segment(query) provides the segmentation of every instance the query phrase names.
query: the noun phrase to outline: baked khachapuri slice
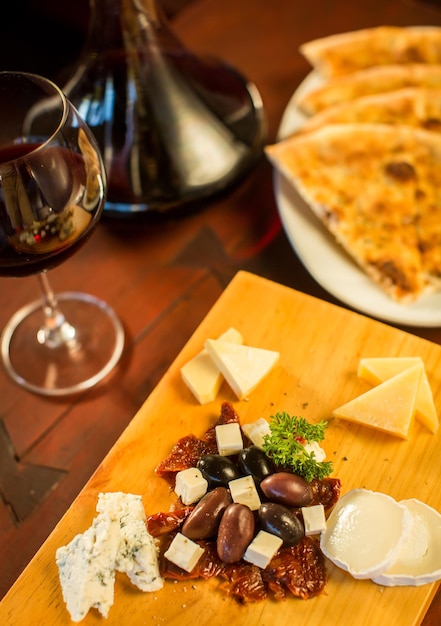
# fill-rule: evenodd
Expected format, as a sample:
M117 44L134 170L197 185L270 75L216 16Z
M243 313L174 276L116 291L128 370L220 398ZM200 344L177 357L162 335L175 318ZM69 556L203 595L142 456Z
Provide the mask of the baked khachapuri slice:
M306 90L299 90L294 99L297 107L306 115L313 115L331 106L341 103L351 103L359 98L411 87L432 88L441 88L441 64L435 65L413 64L401 65L373 66L350 74L330 78L325 81L316 81L316 85Z
M309 132L327 124L354 123L373 123L399 125L407 125L436 132L441 132L441 88L430 88L414 87L413 88L401 89L379 94L361 97L349 102L345 102L329 107L307 119L300 129L300 132Z
M374 66L416 63L430 64L441 64L441 27L431 26L419 26L403 27L387 25L332 35L307 42L300 46L300 51L313 67L324 77L339 76Z
M393 299L402 303L415 301L424 293L439 290L441 274L441 134L403 125L361 124L328 124L310 133L295 135L265 149L271 162L293 185L315 214L360 267Z

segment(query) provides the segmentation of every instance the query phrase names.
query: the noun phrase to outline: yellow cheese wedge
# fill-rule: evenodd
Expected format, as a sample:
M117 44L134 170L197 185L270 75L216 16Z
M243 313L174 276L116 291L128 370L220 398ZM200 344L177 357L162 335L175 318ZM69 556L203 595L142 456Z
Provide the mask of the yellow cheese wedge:
M334 416L375 428L379 430L393 434L403 438L407 438L415 411L416 398L423 368L420 364L407 369L357 397L333 411Z
M223 341L208 339L205 344L208 353L232 389L239 399L245 398L261 381L270 371L278 361L280 354L275 351L260 348L228 343Z
M415 417L426 427L433 433L437 432L439 425L439 421L429 381L421 357L380 357L376 358L364 358L360 359L358 370L358 376L373 385L376 385L415 365L421 364L423 368L416 400L415 411Z
M205 404L215 399L218 393L224 378L215 364L205 348L202 351L181 367L181 375L184 382L198 400L200 404ZM242 334L234 328L230 328L219 337L219 341L226 341L230 343L243 344Z

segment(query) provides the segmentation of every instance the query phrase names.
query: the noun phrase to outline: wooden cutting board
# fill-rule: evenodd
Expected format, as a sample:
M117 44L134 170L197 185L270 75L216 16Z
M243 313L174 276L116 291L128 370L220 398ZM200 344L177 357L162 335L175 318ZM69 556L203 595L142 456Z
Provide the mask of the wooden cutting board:
M35 624L60 626L71 623L62 598L55 561L55 550L91 525L99 491L121 491L142 494L147 514L167 509L173 499L166 483L154 474L154 467L168 454L175 440L191 432L200 436L218 415L221 401L232 401L243 423L284 410L314 421L330 418L332 410L369 387L356 377L359 357L398 356L421 356L425 363L437 406L441 410L441 347L401 331L245 272L239 272L196 331L51 535L0 604L0 623L6 626ZM160 593L144 594L133 587L124 576L117 575L114 604L106 622L92 609L82 623L118 625L233 625L246 624L268 626L276 620L278 625L314 626L357 625L413 626L420 623L437 588L437 584L413 588L383 588L369 581L358 581L331 565L325 594L307 601L291 598L284 602L269 601L243 606L222 594L216 581L166 582ZM382 491L398 499L416 497L441 511L441 490L439 486L441 433L432 435L416 422L408 441L331 418L324 444L328 457L334 464L334 476L341 477L343 494L356 486ZM281 357L277 366L246 401L238 402L225 384L215 402L199 406L181 381L179 368L201 349L207 337L215 338L231 326L242 332L246 344L280 351Z

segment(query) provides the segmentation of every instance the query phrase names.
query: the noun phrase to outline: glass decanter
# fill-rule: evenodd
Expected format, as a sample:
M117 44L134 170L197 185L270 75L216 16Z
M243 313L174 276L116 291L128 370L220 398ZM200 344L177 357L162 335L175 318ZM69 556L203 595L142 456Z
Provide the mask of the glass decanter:
M90 0L90 21L88 34L82 54L64 90L94 133L103 152L108 178L108 196L104 213L119 215L150 212L160 213L192 204L221 192L241 178L255 163L261 154L265 136L265 121L261 98L256 88L231 67L219 61L198 58L187 49L173 33L159 4L154 0Z

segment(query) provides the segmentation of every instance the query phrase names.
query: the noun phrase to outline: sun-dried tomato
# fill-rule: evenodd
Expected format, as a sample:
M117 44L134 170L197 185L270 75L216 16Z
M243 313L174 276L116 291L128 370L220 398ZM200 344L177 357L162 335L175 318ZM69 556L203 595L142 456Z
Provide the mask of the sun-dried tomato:
M294 596L304 599L308 599L321 593L326 585L327 577L324 556L316 542L309 537L305 537L295 546L282 548L273 558L268 565L262 572L262 578L274 594L276 599L285 599L288 592Z
M175 474L180 471L196 466L198 460L203 456L217 452L217 447L212 443L201 440L191 434L182 438L174 445L170 454L166 459L159 463L155 470L158 475L170 481L174 479Z
M199 459L209 454L217 454L218 450L216 442L216 438L215 429L217 425L225 424L235 422L239 423L239 417L230 402L223 402L221 406L221 411L219 416L215 423L208 429L201 440L192 434L190 434L180 439L173 447L168 457L158 464L155 471L158 475L172 483L177 472L196 466Z
M174 511L172 511L155 513L147 517L146 524L148 532L155 538L169 534L177 530L195 507L185 507Z
M279 551L264 570L243 560L233 564L226 564L221 561L217 553L216 541L197 541L204 548L204 552L194 569L189 573L164 558L164 553L193 507L183 507L179 498L176 504L177 508L166 513L157 513L147 518L147 528L160 544L160 568L162 577L176 580L207 579L216 577L222 580L220 587L231 596L241 603L256 602L264 599L271 595L277 600L282 600L291 595L305 599L318 595L324 589L327 578L324 556L317 542L306 536L295 546L283 548ZM197 465L200 458L208 454L217 454L217 450L215 429L217 425L235 422L240 423L236 411L229 402L224 402L217 420L200 439L191 434L181 439L176 443L168 457L157 466L156 473L172 483L177 472ZM340 495L341 485L340 480L335 478L325 478L321 480L316 479L311 482L313 497L312 504L322 504L328 510L336 503ZM301 515L299 508L295 513Z
M221 576L226 580L221 584L221 588L237 600L242 603L258 602L267 598L268 594L266 586L262 578L262 570L255 565L241 561L237 564L227 566Z
M314 479L311 482L311 486L313 494L313 500L310 504L322 504L326 510L330 508L339 500L341 489L341 481L337 478L326 477L322 479Z
M216 426L231 423L239 423L239 417L237 413L231 403L226 401L221 404L221 409L220 414L218 418L214 423L206 432L203 436L203 439L208 442L216 442L216 436L215 432Z

